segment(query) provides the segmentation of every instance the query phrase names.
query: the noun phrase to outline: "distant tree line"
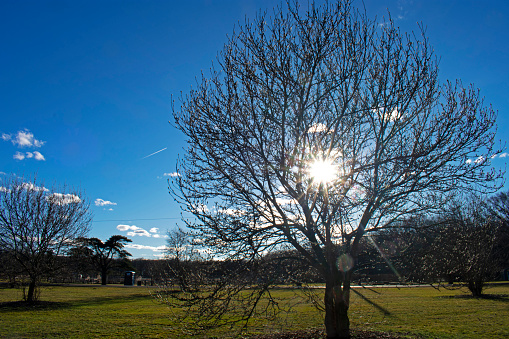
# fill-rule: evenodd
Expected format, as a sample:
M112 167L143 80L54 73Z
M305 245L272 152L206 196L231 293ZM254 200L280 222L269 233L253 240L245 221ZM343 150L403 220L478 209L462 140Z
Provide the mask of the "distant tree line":
M221 286L226 280L238 289L244 289L256 284L269 288L278 285L304 286L313 283L324 283L323 278L314 267L309 266L298 251L282 248L278 251L256 254L256 260L225 260L207 256L199 242L181 229L169 232L167 257L163 260L127 259L132 255L123 248L131 240L121 235L113 235L104 242L99 239L82 236L90 217L84 200L77 199L79 192L55 194L56 189L48 189L13 178L2 191L2 239L0 251L0 278L14 285L29 282L25 297L29 301L37 300L37 286L42 282L84 282L88 276L93 283L99 275L103 285L111 281L120 282L126 270L133 270L151 284L161 284L170 290L183 291L185 295L173 295L190 303L203 299L200 286ZM370 233L360 241L359 254L355 263L349 261L341 245L336 246L338 265L355 266L352 280L357 283L390 282L410 282L452 284L456 282L464 283L474 296L481 296L487 281L498 279L501 270L509 268L509 192L503 192L486 199L474 196L454 198L433 218L421 214L398 222L394 227ZM70 213L76 213L75 224L68 224ZM19 221L25 215L23 227ZM67 192L63 187L59 192Z
M466 283L473 296L480 296L487 281L498 279L501 270L509 268L509 194L502 192L484 201L470 197L465 200L453 200L440 217L431 218L421 217L411 218L393 228L371 234L363 239L353 279L357 283L404 282L451 284L455 282ZM212 284L231 274L242 277L245 287L254 282L264 281L269 286L284 284L298 286L313 283L324 283L317 271L308 266L297 251L284 250L262 255L255 261L223 261L211 258L205 259L192 245L191 239L181 230L170 232L167 257L163 260L129 259L130 253L123 249L124 245L132 240L119 235L114 235L104 242L96 238L78 238L63 256L46 253L45 258L46 271L40 278L53 282L84 282L86 277L101 277L101 284L107 284L109 274L119 282L126 270L134 270L138 276L150 279L154 283L161 283L189 291L198 291L200 286ZM0 253L0 278L13 283L23 275L23 269L11 251L3 249Z

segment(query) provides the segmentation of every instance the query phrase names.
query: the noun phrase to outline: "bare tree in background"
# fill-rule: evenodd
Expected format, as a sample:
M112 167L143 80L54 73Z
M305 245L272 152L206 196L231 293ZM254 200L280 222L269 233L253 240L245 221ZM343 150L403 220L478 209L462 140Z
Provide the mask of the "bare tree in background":
M497 232L497 238L494 250L494 254L500 262L502 267L501 268L505 270L509 269L509 191L505 192L499 192L488 199L488 208L491 215L494 219L499 221L500 225Z
M64 187L55 186L48 188L34 179L26 181L21 177L12 176L2 182L0 189L0 249L11 256L20 268L22 274L28 276L29 286L25 298L27 302L32 303L37 300L37 288L41 279L50 273L54 257L63 254L75 238L85 235L88 231L91 218L89 210L89 204L85 199L82 192Z
M326 285L321 306L325 311L324 323L328 338L349 338L350 285L362 238L365 234L397 226L406 215L432 212L437 209L448 192L471 189L494 190L501 175L491 171L490 158L499 152L494 147L495 112L484 101L473 86L463 87L460 81L439 84L437 59L423 29L413 34L402 34L390 19L380 24L352 7L351 1L345 0L306 9L290 3L287 9L276 9L271 17L262 13L253 21L237 28L222 50L214 67L189 94L182 98L180 109L174 109L174 123L187 137L188 149L170 186L171 193L194 218L186 220L195 240L209 255L225 262L252 262L268 253L292 249L309 265L318 271ZM217 291L229 289L231 296L246 293L232 286L240 280L225 274L228 279L216 284ZM203 303L213 300L227 309L234 309L229 298L215 292L201 297ZM252 296L245 301L267 307L267 300ZM254 306L237 318L244 320L255 313ZM266 292L268 284L257 284L252 278L250 287L259 286Z
M474 195L463 197L457 197L444 207L444 213L437 221L437 226L422 231L422 233L431 233L432 239L427 246L423 247L419 253L422 259L423 265L419 268L430 281L440 283L444 278L451 284L456 281L464 282L473 297L481 297L487 282L498 276L503 261L501 256L496 249L498 240L497 236L502 223L489 213L485 199Z

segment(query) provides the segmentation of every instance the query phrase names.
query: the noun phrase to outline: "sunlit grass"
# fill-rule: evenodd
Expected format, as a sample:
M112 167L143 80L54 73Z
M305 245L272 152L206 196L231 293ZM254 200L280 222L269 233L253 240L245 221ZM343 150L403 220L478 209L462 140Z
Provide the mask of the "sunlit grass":
M0 288L0 338L100 338L174 338L191 337L186 331L186 324L178 322L177 316L181 310L171 309L155 301L147 287L106 286L68 287L43 287L41 301L52 301L37 307L24 307L10 303L20 299L20 292L14 289ZM498 285L486 291L495 297L484 299L472 299L460 290L437 290L431 287L409 288L382 288L357 290L369 303L356 294L352 294L351 315L352 327L413 334L431 338L505 338L509 336L509 285ZM249 333L260 333L291 330L322 326L322 316L308 303L296 303L306 299L294 289L273 290L273 295L293 306L288 313L283 313L277 321L270 322L254 318ZM208 336L227 337L235 333L226 329L197 336L203 338Z

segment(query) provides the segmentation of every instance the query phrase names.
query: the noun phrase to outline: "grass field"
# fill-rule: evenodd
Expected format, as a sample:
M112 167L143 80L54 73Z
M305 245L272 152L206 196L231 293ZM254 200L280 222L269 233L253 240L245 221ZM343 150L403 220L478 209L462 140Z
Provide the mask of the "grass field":
M154 300L147 287L106 286L91 285L87 286L57 286L43 287L41 297L42 303L30 308L16 302L21 299L21 291L14 289L0 288L0 338L177 338L187 337L185 324L176 321L179 310L170 309ZM509 338L509 285L496 285L487 290L491 298L473 299L460 290L437 290L430 287L358 289L364 298L353 294L351 309L352 327L419 335L426 338ZM275 322L267 323L255 319L250 333L291 330L321 326L322 316L311 305L303 304L294 307L290 313L283 315ZM300 298L294 289L275 290L278 297L293 303ZM232 331L219 331L196 337L206 338L210 336L231 337ZM369 299L371 303L366 302L363 298Z

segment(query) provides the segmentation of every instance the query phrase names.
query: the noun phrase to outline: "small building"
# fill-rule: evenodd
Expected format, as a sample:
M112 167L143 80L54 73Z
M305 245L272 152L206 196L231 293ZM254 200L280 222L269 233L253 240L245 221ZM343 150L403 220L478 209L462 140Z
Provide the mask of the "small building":
M124 286L131 286L135 285L135 272L133 271L126 271L124 275Z

